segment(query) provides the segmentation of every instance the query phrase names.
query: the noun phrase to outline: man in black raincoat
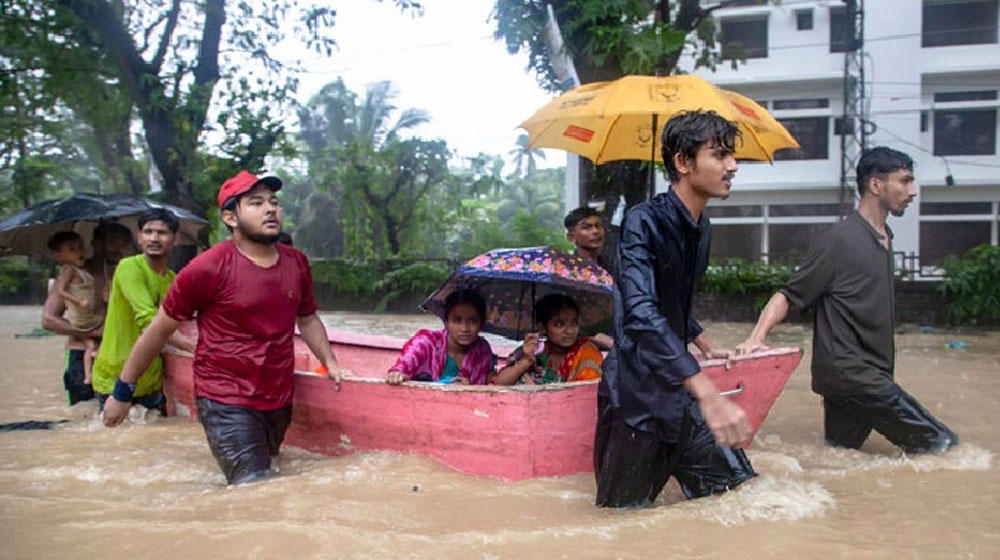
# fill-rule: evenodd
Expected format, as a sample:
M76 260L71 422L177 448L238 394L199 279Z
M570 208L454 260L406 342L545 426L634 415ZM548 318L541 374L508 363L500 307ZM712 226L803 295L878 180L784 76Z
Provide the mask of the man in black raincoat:
M751 428L743 410L720 395L687 347L692 342L709 358L730 357L730 353L714 346L690 313L695 285L707 266L709 247L709 220L703 211L709 199L727 197L737 168L734 152L738 131L736 125L713 112L680 113L665 124L661 152L671 184L670 190L630 209L622 226L615 294L615 345L606 359L598 395L598 420L595 443L596 504L609 507L644 507L652 504L670 476L676 476L685 495L689 499L726 491L756 475L742 450L751 437Z

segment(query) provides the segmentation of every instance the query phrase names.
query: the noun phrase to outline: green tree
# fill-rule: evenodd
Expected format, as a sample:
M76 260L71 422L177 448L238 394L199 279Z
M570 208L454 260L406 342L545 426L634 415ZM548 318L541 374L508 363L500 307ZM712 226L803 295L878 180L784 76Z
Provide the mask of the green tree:
M536 159L545 159L545 153L540 149L533 149L529 148L529 136L526 134L520 134L516 141L516 148L507 153L514 158L513 162L518 172L525 177L530 177L535 171L537 167Z
M32 70L54 75L73 73L84 82L96 73L106 76L105 84L114 85L115 101L133 109L143 128L145 148L161 177L166 200L198 211L198 160L204 132L212 128L240 141L246 162L261 159L252 156L269 151L279 135L273 134L298 83L294 69L270 56L271 49L285 38L284 25L288 22L293 28L290 33L321 54L331 55L335 41L327 34L334 22L335 10L320 2L309 6L299 0L253 3L231 0L205 0L196 4L177 1L126 4L116 0L4 0L4 12L16 12L29 36L53 38L49 42L65 44L65 57L35 56L37 49L29 48L24 56ZM101 103L99 96L89 96L85 105L66 100L66 105L77 110ZM410 0L393 0L402 9L421 10L420 5ZM89 55L94 64L66 66L64 61L85 61ZM215 90L221 83L226 94L219 100ZM244 126L250 121L269 124L263 127ZM219 115L213 122L208 118L213 108Z
M402 138L403 134L428 120L427 112L412 108L400 110L394 105L395 91L390 81L385 81L370 85L362 99L351 91L339 80L325 85L300 113L300 140L304 145L303 152L309 164L310 176L337 202L328 210L341 222L346 254L363 259L377 253L400 254L407 245L406 233L416 231L428 212L428 197L436 191L445 190L451 183L447 164L450 154L445 142ZM421 245L416 238L409 246Z
M545 2L534 0L496 0L492 16L496 24L494 37L504 41L511 55L524 50L528 55L528 69L535 74L541 86L549 91L558 92L560 85L552 66L543 33L547 17L546 4L551 4L562 32L567 53L572 57L582 83L613 80L628 74L668 75L682 71L678 63L685 46L690 45L696 52L695 67L715 67L721 60L717 30L710 13L723 6L746 0L731 0L705 5L699 0L553 0ZM642 176L641 163L625 161L606 164L583 176L593 190L604 199L607 218L616 206L619 196L624 195L629 207L643 200L647 197L647 181L633 179Z

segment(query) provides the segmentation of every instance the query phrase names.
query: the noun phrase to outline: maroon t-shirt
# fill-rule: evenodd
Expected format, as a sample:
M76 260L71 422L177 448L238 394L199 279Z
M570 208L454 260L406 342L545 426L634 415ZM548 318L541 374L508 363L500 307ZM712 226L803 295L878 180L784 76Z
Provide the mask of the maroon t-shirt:
M296 249L279 243L275 245L279 253L278 263L268 268L259 267L237 250L232 240L215 246L196 257L177 276L162 305L166 315L180 322L197 317L199 336L193 365L195 395L230 405L242 406L265 411L284 407L292 401L294 356L293 337L296 318L312 315L316 310L308 258Z

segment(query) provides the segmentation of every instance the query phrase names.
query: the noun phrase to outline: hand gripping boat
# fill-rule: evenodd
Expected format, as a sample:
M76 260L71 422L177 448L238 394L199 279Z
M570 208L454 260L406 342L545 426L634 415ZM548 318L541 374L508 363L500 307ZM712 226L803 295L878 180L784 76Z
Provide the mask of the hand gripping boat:
M328 337L338 362L353 371L357 377L344 379L340 393L325 376L312 373L319 365L302 340L296 338L296 367L293 418L285 440L290 445L332 456L377 449L418 454L434 457L459 472L511 480L592 472L598 381L530 386L473 386L410 382L395 387L384 383L384 375L394 363L405 340L388 337L329 331ZM801 359L800 348L778 348L734 360L731 370L724 370L724 360L709 360L700 364L718 388L745 410L755 433ZM169 354L165 355L164 388L170 413L191 416L195 413L191 355Z

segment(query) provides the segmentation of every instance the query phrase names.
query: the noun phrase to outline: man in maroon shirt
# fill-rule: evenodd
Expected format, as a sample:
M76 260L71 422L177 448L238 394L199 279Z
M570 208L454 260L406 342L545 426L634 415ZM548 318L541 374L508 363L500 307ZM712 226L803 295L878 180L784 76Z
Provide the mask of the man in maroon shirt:
M337 366L322 323L317 314L308 259L292 246L276 243L281 229L281 211L276 193L282 182L274 177L258 177L244 170L222 184L218 197L222 218L234 237L211 248L192 260L176 278L155 318L136 343L105 406L104 421L107 426L117 426L127 414L134 383L181 322L197 317L199 334L193 367L197 411L213 454L230 484L249 482L268 475L291 418L294 354L293 342L294 328L297 324L302 338L321 362L338 388L345 371Z

